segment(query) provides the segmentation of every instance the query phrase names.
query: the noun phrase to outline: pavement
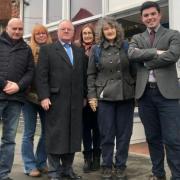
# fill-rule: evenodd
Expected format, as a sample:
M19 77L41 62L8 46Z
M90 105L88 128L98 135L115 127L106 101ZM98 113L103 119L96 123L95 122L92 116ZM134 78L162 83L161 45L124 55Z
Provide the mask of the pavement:
M151 163L149 157L150 156L140 155L130 153L129 156L127 164L127 170L128 180L148 180L148 177L151 173ZM28 176L23 173L23 165L21 157L21 148L22 132L18 132L16 138L16 146L14 163L12 171L10 175L10 177L14 180L31 180L35 179L40 180L48 180L48 179L47 175L43 175L42 177L37 178L33 178ZM83 157L81 152L77 153L76 154L74 164L74 168L75 172L81 175L83 180L99 180L101 179L100 175L100 171L93 172L84 174L82 170L83 164ZM170 173L166 163L165 166L167 173L167 180L171 179L170 178ZM39 137L38 134L35 137L35 144L36 144Z

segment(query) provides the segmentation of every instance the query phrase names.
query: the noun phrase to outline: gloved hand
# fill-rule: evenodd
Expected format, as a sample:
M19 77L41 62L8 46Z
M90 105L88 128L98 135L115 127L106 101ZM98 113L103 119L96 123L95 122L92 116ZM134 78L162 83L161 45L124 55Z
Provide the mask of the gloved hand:
M88 101L91 108L93 112L95 112L97 108L98 104L98 102L96 98L90 98L92 99L88 99L90 100Z

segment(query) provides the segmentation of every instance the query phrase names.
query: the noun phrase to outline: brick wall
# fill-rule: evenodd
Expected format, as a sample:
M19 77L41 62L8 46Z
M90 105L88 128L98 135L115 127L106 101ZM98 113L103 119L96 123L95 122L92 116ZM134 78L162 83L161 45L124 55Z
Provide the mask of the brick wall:
M20 15L20 5L19 0L0 0L0 32L2 32L6 26L9 19L13 17L19 17Z

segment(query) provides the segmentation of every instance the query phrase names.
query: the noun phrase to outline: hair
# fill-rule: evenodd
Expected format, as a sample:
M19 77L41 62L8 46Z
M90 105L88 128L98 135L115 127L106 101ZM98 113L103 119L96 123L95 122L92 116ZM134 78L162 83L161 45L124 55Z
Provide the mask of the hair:
M108 24L109 25L112 27L114 27L116 30L117 35L116 33L116 35L115 42L119 42L120 45L124 39L124 31L121 25L121 24L118 23L114 17L108 16L103 17L105 18L101 18L98 22L96 29L96 42L100 44L104 42L106 39L103 32L103 27Z
M153 7L157 9L156 10L160 13L160 7L158 3L156 2L151 1L147 1L145 2L141 5L140 12L142 16L143 10Z
M35 33L40 32L46 32L47 36L47 40L46 44L52 43L52 40L50 34L48 32L47 28L41 24L38 24L34 25L34 26L32 30L30 42L29 44L32 50L33 56L35 57L37 53L39 45L36 41L35 38Z
M82 46L83 40L83 31L85 28L89 28L91 31L93 35L93 41L95 41L95 33L93 25L88 23L89 24L85 24L82 28L80 32L80 37L79 42Z

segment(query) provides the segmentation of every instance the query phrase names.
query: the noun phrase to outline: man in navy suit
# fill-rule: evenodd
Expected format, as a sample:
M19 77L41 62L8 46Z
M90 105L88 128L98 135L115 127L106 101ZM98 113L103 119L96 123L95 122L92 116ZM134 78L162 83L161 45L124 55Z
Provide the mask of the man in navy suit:
M137 63L136 97L138 100L139 110L139 114L145 129L145 132L149 148L150 155L152 163L152 174L149 179L152 180L165 180L166 178L164 167L164 156L166 150L167 161L172 174L172 180L180 180L180 107L179 103L180 93L180 89L178 83L176 64L180 56L180 35L178 31L166 29L160 25L161 15L159 5L155 2L147 1L141 5L141 15L142 21L147 28L145 32L133 36L128 52L129 59Z

